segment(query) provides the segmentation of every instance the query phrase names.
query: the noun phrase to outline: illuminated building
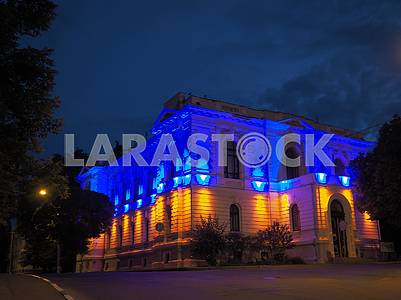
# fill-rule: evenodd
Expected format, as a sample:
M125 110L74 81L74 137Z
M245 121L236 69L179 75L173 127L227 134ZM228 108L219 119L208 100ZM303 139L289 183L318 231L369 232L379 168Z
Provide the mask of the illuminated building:
M200 221L200 217L217 216L219 221L227 224L227 230L252 235L275 222L290 225L296 246L287 253L291 256L299 256L309 262L326 262L336 258L376 257L380 238L377 222L371 220L356 209L351 190L352 182L347 166L360 152L364 153L372 147L372 143L364 141L361 134L317 123L305 118L284 113L253 109L224 102L179 93L166 102L151 131L153 136L148 140L145 159L150 160L161 134L168 133L173 135L183 162L183 166L175 166L170 162L164 162L158 167L95 167L84 169L78 178L82 186L107 195L115 205L115 216L110 229L99 238L92 241L88 254L77 257L77 271L107 271L152 268L196 266L203 262L191 258L189 243L192 229ZM238 163L234 149L235 143L241 136L250 132L256 132L266 136L274 147L280 137L288 133L313 134L318 137L326 133L336 134L324 150L335 163L336 167L327 168L318 163L313 167L284 167L274 155L265 166L257 168L250 168ZM186 148L187 137L193 133L203 133L209 135L219 133L234 133L235 142L227 144L227 167L218 167L217 146L209 139L202 145L210 150L211 156L208 163L192 166L189 162L190 154ZM299 144L288 143L285 152L287 156L305 157Z

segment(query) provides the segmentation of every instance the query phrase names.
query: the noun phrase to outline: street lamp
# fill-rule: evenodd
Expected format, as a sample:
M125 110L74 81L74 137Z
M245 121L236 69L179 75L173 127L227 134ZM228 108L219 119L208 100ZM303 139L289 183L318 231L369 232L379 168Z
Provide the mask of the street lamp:
M38 193L39 193L40 197L41 195L42 197L47 195L47 193L48 193L46 188L41 188Z
M14 257L14 242L15 238L16 224L17 220L14 218L10 220L10 236L9 257L9 261L8 272L11 273L14 271L14 264L15 266ZM43 198L47 196L48 194L48 190L43 187L38 190L38 195ZM59 259L58 257L57 266L57 270L59 270ZM35 214L36 214L40 207L43 207L41 206L39 207L38 207L34 213Z
M56 244L57 248L56 269L57 273L59 274L61 273L60 256L61 258L60 251L61 253L60 245L59 241L57 240ZM48 190L45 188L43 187L39 189L38 194L39 196L43 198L48 196Z

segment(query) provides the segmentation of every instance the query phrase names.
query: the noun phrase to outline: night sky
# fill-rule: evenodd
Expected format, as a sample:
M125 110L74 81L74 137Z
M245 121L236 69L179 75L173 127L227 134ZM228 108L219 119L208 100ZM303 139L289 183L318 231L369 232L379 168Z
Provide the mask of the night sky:
M121 138L121 133L142 133L149 129L162 107L162 103L179 91L251 106L301 114L324 123L359 130L384 122L396 113L401 113L401 1L175 1L70 1L58 1L57 16L50 31L41 36L39 44L53 48L57 72L55 94L61 97L62 107L57 113L64 118L64 133L76 133L77 144L89 151L97 133L110 133L112 141ZM63 153L63 135L49 137L46 143L49 153Z

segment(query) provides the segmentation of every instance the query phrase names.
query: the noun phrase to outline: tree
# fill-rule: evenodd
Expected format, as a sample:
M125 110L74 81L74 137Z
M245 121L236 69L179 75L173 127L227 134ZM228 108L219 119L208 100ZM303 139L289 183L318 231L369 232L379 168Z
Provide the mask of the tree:
M37 199L33 199L34 205L27 205L30 201L25 201L25 207L20 208L21 215L20 219L23 220L19 226L20 231L24 236L27 243L27 247L24 261L25 265L33 265L48 271L53 271L55 267L55 251L57 242L60 246L61 250L61 263L63 271L74 271L75 261L77 254L84 253L88 250L88 239L97 237L102 233L104 233L110 224L113 215L114 209L107 196L96 192L82 189L76 180L76 177L82 168L79 167L63 167L61 170L63 177L68 181L69 193L67 197L61 197L55 194L51 193L49 198L42 204L38 206ZM62 156L55 156L52 161L55 166L62 166ZM79 149L75 153L75 157L80 158L84 158L88 156ZM42 251L49 248L53 246L53 250Z
M51 94L54 83L54 75L53 62L50 58L51 50L46 48L39 49L28 46L21 46L20 40L24 39L25 44L31 38L35 38L48 29L54 16L55 3L45 0L0 0L0 134L3 146L0 150L0 228L1 240L3 240L0 260L4 261L7 257L2 254L8 253L8 239L10 228L10 220L15 217L19 199L24 196L25 188L28 182L33 179L32 166L36 163L33 153L41 151L41 141L50 133L56 133L61 125L61 120L54 117L54 110L60 106L60 100ZM0 262L0 267L6 264Z
M24 187L25 192L18 201L17 220L17 230L21 237L25 239L26 245L23 255L24 260L35 267L40 267L46 271L52 271L51 267L56 267L55 261L52 257L56 252L56 247L51 245L56 245L56 241L52 238L54 234L54 217L49 215L52 211L52 202L56 199L66 200L70 195L70 190L67 179L63 174L63 164L48 158L48 160L34 160L30 168L31 180L26 183ZM40 195L38 191L42 189L46 190L46 195ZM43 222L46 226L41 226Z
M48 48L38 49L30 46L22 47L20 41L23 37L27 41L27 37L35 38L48 29L55 14L55 4L47 0L11 0L7 1L0 1L0 133L2 144L8 146L0 148L0 181L1 185L0 192L0 223L4 225L10 217L14 215L16 211L17 201L24 192L23 186L32 179L30 164L35 160L31 153L41 151L41 141L50 133L57 133L61 126L61 120L54 117L54 110L60 106L60 100L52 95L55 71L53 67L53 62L50 57L52 51Z
M89 239L96 238L108 228L111 222L114 210L113 206L110 202L107 196L93 191L83 190L79 187L75 187L71 189L71 197L66 200L60 200L55 203L56 210L58 214L55 228L56 232L55 238L60 242L62 253L62 263L63 271L74 271L76 256L81 253L83 254L87 252Z
M32 165L36 164L33 153L41 151L41 141L50 133L57 133L61 126L61 120L54 117L54 111L60 106L60 100L52 95L55 71L50 56L52 51L47 48L39 49L29 46L23 46L20 39L24 39L24 45L30 42L29 38L35 38L48 29L55 15L55 4L47 0L0 0L0 135L3 145L0 149L0 231L3 235L0 239L6 241L3 245L8 245L8 239L10 228L10 220L16 216L18 200L30 191L23 190L33 178ZM7 253L8 249L3 249L0 254ZM0 260L6 259L3 254ZM5 264L0 263L0 267Z
M401 116L394 116L391 120L383 125L380 130L378 141L374 149L370 152L366 154L360 154L356 159L351 162L351 170L355 179L353 189L357 206L361 212L367 212L373 220L379 220L385 239L395 239L400 252L401 244L398 237L401 235L401 220L400 216L401 206L401 138Z
M288 225L284 225L274 222L271 226L263 230L258 231L257 236L257 248L261 251L262 257L266 256L276 262L283 262L285 257L285 251L292 248L294 246L292 240L292 234L290 230Z
M220 224L217 218L212 218L209 214L209 218L205 219L201 216L200 224L196 224L193 234L191 244L191 249L192 253L196 258L203 259L207 261L209 265L217 265L217 259L224 249L225 245L225 241L224 234L226 226L225 224Z

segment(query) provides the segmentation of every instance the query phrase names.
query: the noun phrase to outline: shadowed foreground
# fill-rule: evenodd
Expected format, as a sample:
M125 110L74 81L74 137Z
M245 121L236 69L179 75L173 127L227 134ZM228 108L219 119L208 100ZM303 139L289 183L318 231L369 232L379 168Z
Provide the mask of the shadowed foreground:
M64 298L57 290L48 283L40 279L24 275L16 275L0 274L0 300L30 300L34 299L47 300L63 300Z
M196 271L146 272L132 272L69 274L59 276L53 275L46 276L62 287L77 300L96 299L188 299L192 300L201 299L268 299L331 299L401 299L401 264L371 264L367 265L316 265L251 267Z

